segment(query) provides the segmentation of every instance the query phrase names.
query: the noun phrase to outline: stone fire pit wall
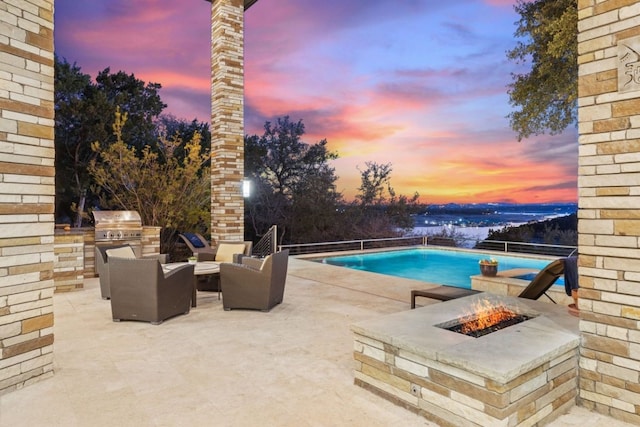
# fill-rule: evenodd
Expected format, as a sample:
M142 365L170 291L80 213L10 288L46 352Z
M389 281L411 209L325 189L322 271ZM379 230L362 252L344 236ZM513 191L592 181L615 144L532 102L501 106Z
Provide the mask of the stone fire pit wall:
M575 404L577 394L578 350L579 337L576 319L566 314L566 307L508 297L495 297L519 305L521 313L536 314L536 318L479 338L473 338L431 326L448 321L463 305L468 306L466 300L478 298L474 296L390 315L351 326L355 335L354 350L356 384L443 426L510 426L544 424L556 418Z

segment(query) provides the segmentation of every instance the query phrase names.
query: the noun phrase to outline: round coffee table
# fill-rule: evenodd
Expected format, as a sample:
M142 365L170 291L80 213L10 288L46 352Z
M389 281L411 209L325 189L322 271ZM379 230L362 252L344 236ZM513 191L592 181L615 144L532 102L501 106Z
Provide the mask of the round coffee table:
M192 308L197 306L196 298L197 294L197 282L200 277L207 276L219 276L220 268L220 263L213 261L201 261L195 263L194 270L194 278L192 296ZM179 262L175 263L162 264L163 271L167 272L184 265L189 264L186 262ZM220 288L218 288L218 299L220 299Z

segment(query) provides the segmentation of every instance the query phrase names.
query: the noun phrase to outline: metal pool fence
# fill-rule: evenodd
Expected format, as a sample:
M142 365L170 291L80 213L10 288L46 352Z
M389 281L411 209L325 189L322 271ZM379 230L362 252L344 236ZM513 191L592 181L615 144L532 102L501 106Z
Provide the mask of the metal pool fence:
M577 247L573 246L555 245L550 244L517 242L490 240L485 240L423 236L411 236L407 237L353 240L298 244L279 245L279 249L289 249L291 255L316 254L314 253L349 251L360 251L371 249L417 246L450 247L460 247L509 253L520 253L564 257L577 254Z

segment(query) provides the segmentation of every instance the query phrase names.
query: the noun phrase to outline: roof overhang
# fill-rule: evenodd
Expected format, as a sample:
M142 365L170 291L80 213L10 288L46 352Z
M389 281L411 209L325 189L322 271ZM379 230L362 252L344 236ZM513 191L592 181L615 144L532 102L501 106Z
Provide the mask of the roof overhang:
M244 0L244 9L245 11L249 9L252 5L258 1L259 0ZM206 0L205 1L211 2L214 0Z

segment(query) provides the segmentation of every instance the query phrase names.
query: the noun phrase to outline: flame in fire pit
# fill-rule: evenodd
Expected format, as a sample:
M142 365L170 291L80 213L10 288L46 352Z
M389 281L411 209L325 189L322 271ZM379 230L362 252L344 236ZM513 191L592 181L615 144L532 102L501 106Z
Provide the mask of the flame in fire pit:
M503 322L508 322L520 315L503 304L495 304L488 300L484 299L479 301L473 305L471 312L459 317L458 321L461 326L461 333L466 334L472 333L476 331L487 329Z
M524 314L508 307L503 302L493 302L488 299L482 299L473 304L467 312L455 319L435 326L476 338L480 337L536 317L535 315Z

